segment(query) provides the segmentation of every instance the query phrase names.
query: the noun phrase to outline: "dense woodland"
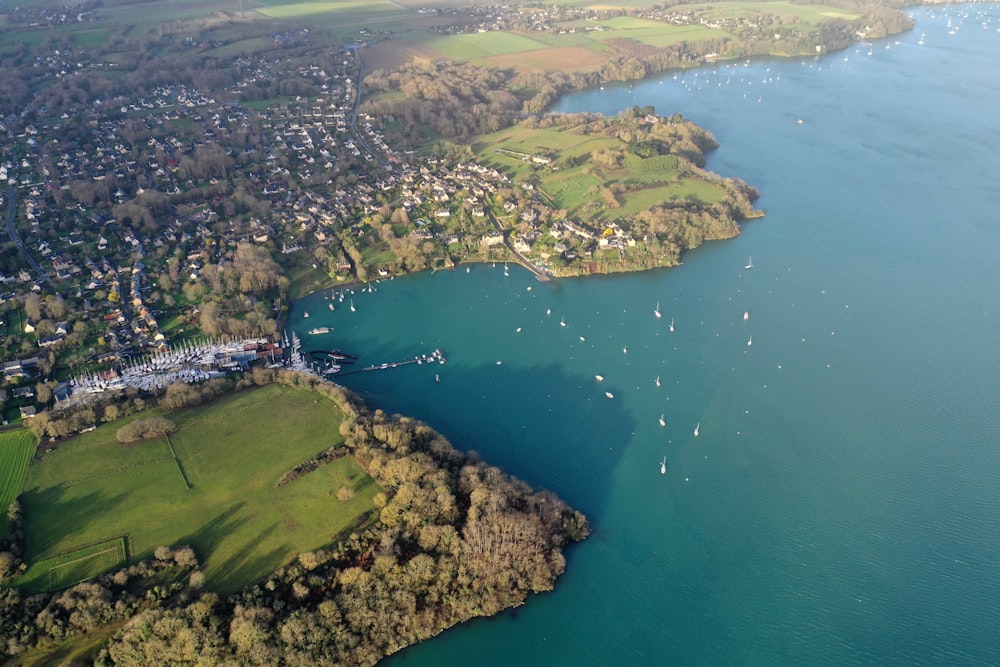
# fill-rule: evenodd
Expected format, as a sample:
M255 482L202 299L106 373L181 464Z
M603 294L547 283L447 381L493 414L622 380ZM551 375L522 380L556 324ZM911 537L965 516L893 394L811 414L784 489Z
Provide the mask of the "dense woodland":
M205 581L193 551L186 547L158 549L154 559L59 592L28 596L11 585L20 570L22 519L17 502L11 507L11 538L0 547L0 637L0 656L16 656L35 646L93 633L111 624L123 624L93 661L98 665L202 664L291 665L371 665L382 657L464 621L522 604L529 594L550 590L565 567L564 546L589 534L587 520L551 493L535 490L471 455L461 453L424 423L368 409L345 389L293 372L260 369L229 386L238 390L276 381L312 390L327 397L348 415L341 427L346 443L300 465L275 483L287 483L342 455L353 456L381 486L372 523L324 550L306 553L265 580L226 598L202 591ZM169 405L194 404L206 398L192 388L185 396L162 397Z

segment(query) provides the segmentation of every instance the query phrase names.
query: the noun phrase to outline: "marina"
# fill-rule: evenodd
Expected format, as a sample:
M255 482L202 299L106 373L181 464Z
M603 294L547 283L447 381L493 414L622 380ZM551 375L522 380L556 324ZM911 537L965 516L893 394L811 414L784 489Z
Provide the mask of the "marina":
M130 389L145 391L158 391L173 383L193 383L246 370L253 365L282 366L286 364L286 345L263 338L204 339L183 341L171 347L164 344L154 351L125 358L108 369L73 376L69 381L70 399L81 400L84 396Z

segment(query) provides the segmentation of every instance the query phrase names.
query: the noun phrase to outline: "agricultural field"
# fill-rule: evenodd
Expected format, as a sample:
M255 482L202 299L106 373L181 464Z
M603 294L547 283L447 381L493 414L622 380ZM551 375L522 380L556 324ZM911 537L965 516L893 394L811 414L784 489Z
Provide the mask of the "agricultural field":
M605 42L615 39L630 39L654 47L670 46L685 41L694 41L730 38L730 34L721 30L709 28L699 25L680 26L657 21L631 17L618 17L597 23L606 28L605 30L588 33L595 41Z
M622 216L626 217L635 215L665 202L685 201L691 201L706 205L714 203L722 199L725 193L721 187L704 180L693 178L689 178L665 185L653 186L634 191L621 196L622 202L620 207L611 211L615 217Z
M451 35L423 34L421 38L422 43L440 53L447 58L472 61L494 56L520 53L535 50L546 49L547 45L530 37L509 32L486 32Z
M553 203L555 207L566 210L570 216L593 222L634 215L665 201L689 200L708 205L717 201L725 194L719 186L697 178L678 179L678 162L675 156L667 155L644 158L631 154L627 155L621 168L615 169L600 167L589 160L591 152L624 146L619 139L577 134L570 128L532 129L518 126L481 138L473 147L480 161L503 170L517 181L536 173L539 188ZM620 206L612 209L604 205L599 190L615 183L629 186L631 191L618 195ZM530 162L530 157L535 155L551 156L555 168L541 167Z
M534 172L538 169L523 158L537 154L557 154L561 159L584 157L595 151L620 145L617 139L583 135L572 132L572 128L529 129L518 125L496 133L479 137L472 148L482 163L503 169L514 178L522 178Z
M366 57L384 66L401 65L415 57L447 58L467 61L479 65L514 68L527 72L551 70L568 71L596 70L615 54L614 41L626 39L652 47L664 47L682 42L732 37L727 32L697 25L681 26L633 17L617 17L600 22L574 21L558 24L561 28L574 29L574 32L525 34L509 32L490 32L447 35L416 31L407 33L405 39L378 43L365 50Z
M63 442L40 458L32 468L22 495L26 522L26 560L30 567L19 584L30 590L43 590L104 572L116 565L115 540L124 537L130 559L149 558L157 546L190 544L203 560L207 589L228 593L260 579L301 553L332 544L339 535L366 521L379 487L352 458L344 457L277 489L274 482L297 464L342 441L338 428L343 415L326 399L313 393L275 384L226 396L210 405L166 413L179 429L169 437L177 454L176 462L165 438L124 445L114 438L121 421ZM355 493L347 503L337 499L337 490L348 485ZM187 489L179 467L192 485ZM82 547L94 548L93 553L80 553Z
M429 26L437 21L431 16L418 15L416 11L402 7L398 4L389 0L336 0L332 1L268 0L259 0L253 9L259 16L285 23L307 24L311 28L321 29L337 35L358 37L364 31L374 33L378 31L401 32L416 26Z
M814 26L833 18L852 20L859 18L860 14L848 12L838 8L820 4L799 4L785 0L750 2L733 1L727 2L684 5L684 10L697 11L706 11L711 16L719 18L734 18L770 14L790 23L803 22Z
M30 462L35 450L35 435L24 428L0 432L0 509L3 513L0 519L0 538L6 537L8 533L8 527L6 519L6 509L21 491Z

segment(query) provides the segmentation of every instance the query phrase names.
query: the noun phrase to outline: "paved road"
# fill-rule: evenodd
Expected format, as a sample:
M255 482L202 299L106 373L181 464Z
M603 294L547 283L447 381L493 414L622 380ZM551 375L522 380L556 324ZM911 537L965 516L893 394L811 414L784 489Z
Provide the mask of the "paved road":
M356 95L353 107L349 115L349 126L352 133L365 153L370 155L385 167L389 165L381 153L372 150L363 134L357 128L357 120L358 110L360 105L364 73L364 63L358 48L354 47L349 47L354 55L357 65Z
M9 236L18 248L28 264L35 272L40 282L45 283L51 282L49 276L35 260L30 253L19 236L15 227L16 207L16 194L13 188L4 193L0 192L0 200L6 200L8 205L7 222L7 231Z
M502 226L488 206L484 207L488 216L495 228L504 237L504 244L511 252L522 266L534 274L537 279L542 282L546 282L552 280L551 275L536 266L532 263L520 252L516 249L510 241Z

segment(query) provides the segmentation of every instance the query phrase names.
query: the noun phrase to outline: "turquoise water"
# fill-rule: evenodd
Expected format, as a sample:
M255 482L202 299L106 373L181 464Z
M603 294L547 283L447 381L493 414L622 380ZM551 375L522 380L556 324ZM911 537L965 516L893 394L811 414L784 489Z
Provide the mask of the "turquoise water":
M569 552L569 566L555 592L536 597L516 612L468 624L386 660L387 665L1000 664L1000 446L1000 354L1000 263L1000 113L1000 7L987 5L918 11L914 32L818 59L742 63L568 97L559 109L613 112L634 104L653 104L662 115L678 111L714 132L722 144L708 167L759 186L766 218L746 225L742 236L688 253L679 269L540 284L520 268L486 265L383 282L330 312L321 294L304 300L292 315L292 327L333 326L333 345L361 355L360 365L401 360L442 347L450 358L446 365L415 365L341 378L376 406L425 419L455 442L534 484L549 488L589 515L595 533Z

